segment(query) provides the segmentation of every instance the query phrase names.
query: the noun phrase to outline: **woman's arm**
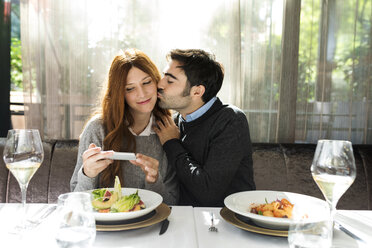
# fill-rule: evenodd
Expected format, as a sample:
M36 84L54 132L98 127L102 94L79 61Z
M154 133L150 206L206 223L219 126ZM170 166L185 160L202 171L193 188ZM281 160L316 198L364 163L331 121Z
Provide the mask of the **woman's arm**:
M89 149L89 145L93 143L94 144L99 147L103 147L104 134L104 130L101 121L97 118L92 118L87 124L82 133L80 137L77 161L74 172L70 181L70 187L71 191L83 191L93 189L98 187L98 176L93 177L89 177L83 173L83 164L84 163L83 156L84 152Z

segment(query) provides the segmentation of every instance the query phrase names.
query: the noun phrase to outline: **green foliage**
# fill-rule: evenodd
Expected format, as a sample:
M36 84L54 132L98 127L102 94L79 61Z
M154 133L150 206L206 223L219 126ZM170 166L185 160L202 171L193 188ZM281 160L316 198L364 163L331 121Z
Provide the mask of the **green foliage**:
M297 98L297 102L301 104L306 102L313 101L315 97L315 87L317 68L318 51L319 29L319 25L321 12L321 8L318 1L310 0L303 0L301 3L301 12L300 35L299 51L298 66L298 77Z
M23 84L22 79L23 81L22 68L21 45L21 41L17 38L12 38L11 41L11 90L14 91L23 91Z
M336 2L335 10L343 15L334 15L330 16L337 24L334 33L329 34L334 38L328 40L327 63L334 67L328 72L332 74L332 101L344 101L350 97L350 91L352 91L354 100L360 100L365 96L368 82L369 64L368 59L370 55L371 46L370 41L371 19L370 15L372 6L370 0ZM318 1L310 0L303 0L301 3L301 17L298 72L297 102L300 103L312 102L315 98L315 89L320 86L317 83L317 68L319 61L319 40L321 11L321 7ZM334 52L330 47L334 46ZM358 6L357 13L355 8Z

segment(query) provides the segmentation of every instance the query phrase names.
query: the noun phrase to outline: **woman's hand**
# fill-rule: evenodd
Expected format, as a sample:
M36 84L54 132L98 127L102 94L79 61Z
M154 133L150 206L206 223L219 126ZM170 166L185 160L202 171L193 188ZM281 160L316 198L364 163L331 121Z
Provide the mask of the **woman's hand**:
M165 116L163 117L162 117L161 121L159 120L155 123L157 123L157 127L154 128L154 130L158 136L160 141L162 145L169 140L174 139L179 139L180 137L180 133L179 129L174 122L171 116Z
M136 160L130 160L131 163L137 166L139 166L146 175L146 181L150 183L154 183L157 181L159 173L158 174L159 165L159 161L151 157L138 153L136 155Z
M88 149L84 152L82 156L83 160L83 173L87 176L91 178L95 177L113 162L113 160L106 158L113 154L113 151L102 151L101 153L101 147L98 147L93 143L89 145Z

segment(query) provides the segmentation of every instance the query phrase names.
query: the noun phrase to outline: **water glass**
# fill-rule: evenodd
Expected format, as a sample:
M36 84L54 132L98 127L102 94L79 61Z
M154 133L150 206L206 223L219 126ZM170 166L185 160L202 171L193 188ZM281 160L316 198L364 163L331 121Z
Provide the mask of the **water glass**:
M333 234L332 236L333 223L331 219L327 219L323 220L319 220L315 222L311 222L307 220L300 220L289 226L288 237L289 247L292 248L315 248L313 247L322 248L330 248L332 245L332 240Z
M58 197L58 216L56 237L55 238L58 245L62 248L85 247L89 247L93 244L96 235L95 220L93 213L90 194L81 192L75 192L71 193L63 194Z

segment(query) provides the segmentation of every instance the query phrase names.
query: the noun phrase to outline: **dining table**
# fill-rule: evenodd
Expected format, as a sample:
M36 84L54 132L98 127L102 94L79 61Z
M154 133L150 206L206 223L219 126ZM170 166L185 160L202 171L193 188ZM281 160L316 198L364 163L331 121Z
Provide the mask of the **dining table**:
M207 248L212 247L216 248L237 247L289 247L287 237L283 237L261 234L244 230L233 225L224 219L221 215L221 208L211 207L172 206L170 215L168 216L169 226L164 234L159 234L162 222L138 229L117 231L97 231L95 240L92 247L127 248ZM55 238L57 227L56 221L57 215L55 211L51 214L40 224L19 234L15 234L10 231L21 218L21 203L0 203L0 233L1 247L58 247ZM334 230L333 247L345 248L362 247L372 247L372 211L362 210L338 210L335 218L348 232L337 229ZM54 204L32 203L26 205L27 216L35 215L43 211ZM213 232L209 230L213 213L213 223L217 230ZM360 239L353 237L349 234L356 234Z

